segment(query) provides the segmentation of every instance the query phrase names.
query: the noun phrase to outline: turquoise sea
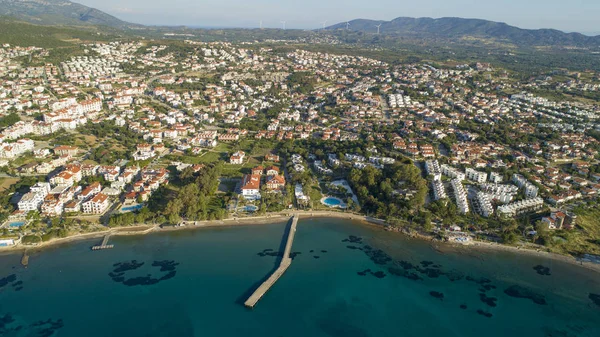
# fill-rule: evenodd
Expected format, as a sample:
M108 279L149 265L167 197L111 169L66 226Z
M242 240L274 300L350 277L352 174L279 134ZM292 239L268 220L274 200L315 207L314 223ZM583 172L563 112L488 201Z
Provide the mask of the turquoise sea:
M434 247L430 243L412 239L374 227L336 219L301 219L292 251L297 253L289 270L251 311L241 304L274 267L287 224L276 224L188 230L133 237L113 237L114 250L90 251L99 240L81 241L31 253L29 269L20 267L20 254L0 255L0 336L81 337L120 336L135 337L166 336L180 337L197 336L360 336L466 336L514 336L541 337L600 336L600 304L595 304L593 294L600 294L600 273L579 266L537 257L510 253Z

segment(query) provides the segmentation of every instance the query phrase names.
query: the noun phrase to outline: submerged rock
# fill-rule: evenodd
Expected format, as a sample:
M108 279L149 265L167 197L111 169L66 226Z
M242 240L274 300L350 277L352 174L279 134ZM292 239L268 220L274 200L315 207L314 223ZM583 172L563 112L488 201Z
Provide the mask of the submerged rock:
M381 271L376 271L378 272L371 272L372 275L380 279L385 277L386 275L385 273Z
M369 269L365 269L367 270L357 272L358 275L361 276L366 276L368 272L369 273L372 271Z
M120 273L137 269L143 266L144 262L139 263L135 260L133 260L129 262L122 262L114 264L113 266L116 267L113 271L115 273Z
M483 311L484 310L479 309L478 311L477 309L477 313L480 315L484 316L488 318L491 318L493 315L491 313Z
M468 308L466 304L461 304L460 307L460 309L465 310Z
M0 288L1 288L11 283L15 282L17 278L15 274L12 274L8 276L1 279L0 280Z
M547 303L544 296L536 293L531 290L521 286L513 285L506 289L504 292L509 296L517 298L523 298L532 300L535 303L541 305L546 305Z
M545 276L549 276L551 275L550 268L540 265L538 265L532 268L540 275Z
M393 267L389 267L391 268L388 268L388 272L393 275L406 278L414 281L421 280L423 279L417 274L416 273L407 271L408 270Z
M493 297L488 297L488 296L484 294L480 294L480 300L484 303L491 307L495 307L497 306L496 301L497 303L497 298Z
M177 265L179 265L179 263L174 262L176 261L170 261L166 260L164 261L154 261L152 265L154 267L161 266L160 271L174 271Z
M593 303L600 307L600 295L598 294L596 294L590 293L588 297Z
M435 298L442 300L444 298L444 294L440 292L434 291L432 291L428 293L430 294L430 295Z

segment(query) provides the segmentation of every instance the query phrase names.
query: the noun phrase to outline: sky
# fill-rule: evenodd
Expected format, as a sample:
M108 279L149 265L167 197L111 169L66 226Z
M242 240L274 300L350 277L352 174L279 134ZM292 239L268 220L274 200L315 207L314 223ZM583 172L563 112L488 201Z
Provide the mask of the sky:
M600 0L417 0L251 0L72 0L82 4L99 9L126 21L148 25L179 25L209 27L238 27L249 28L258 27L261 20L264 28L282 28L282 21L286 21L286 28L307 29L320 28L325 20L327 25L358 19L390 20L399 16L420 17L452 17L475 18L503 22L522 28L532 29L543 28L552 28L570 32L578 32L587 33L600 32Z

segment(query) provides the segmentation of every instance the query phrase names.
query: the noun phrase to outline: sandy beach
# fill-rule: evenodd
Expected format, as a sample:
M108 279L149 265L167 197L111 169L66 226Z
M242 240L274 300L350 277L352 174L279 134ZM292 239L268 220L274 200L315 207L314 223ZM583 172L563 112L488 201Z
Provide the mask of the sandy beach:
M30 250L37 251L82 240L101 238L106 235L117 236L130 236L145 235L153 233L192 230L202 228L259 225L285 222L295 214L300 215L300 220L314 218L334 218L351 220L359 222L364 225L375 226L381 228L387 223L383 220L352 213L329 211L285 211L277 213L271 213L261 216L190 222L185 222L178 226L161 227L156 224L141 224L129 227L123 227L88 233L84 233L57 239L35 245L17 245L0 249L0 254L8 254ZM489 250L500 251L537 256L578 265L588 269L600 272L600 264L579 261L573 257L526 248L517 247L488 242L473 241L468 244L435 241L436 245L442 248L447 248L448 252L453 251L458 253L476 250ZM410 236L415 239L432 243L432 237L420 234L411 235L401 232L391 232L400 235ZM439 249L442 253L446 249Z

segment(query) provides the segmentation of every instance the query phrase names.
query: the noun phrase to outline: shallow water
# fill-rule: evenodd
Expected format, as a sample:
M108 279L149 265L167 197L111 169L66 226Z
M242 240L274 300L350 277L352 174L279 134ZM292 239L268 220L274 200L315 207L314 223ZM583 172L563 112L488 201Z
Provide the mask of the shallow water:
M590 293L600 294L600 274L577 266L533 256L518 255L510 252L466 251L440 253L425 242L408 239L401 235L339 219L300 220L292 252L297 252L291 267L253 310L245 309L241 303L275 266L286 226L282 224L203 229L154 234L138 237L111 237L115 249L93 252L89 248L99 240L73 243L31 254L29 269L19 267L20 255L0 256L0 278L9 277L0 289L0 336L240 336L449 336L600 336L600 308L589 297ZM504 292L508 289L517 289L530 298L512 297Z

